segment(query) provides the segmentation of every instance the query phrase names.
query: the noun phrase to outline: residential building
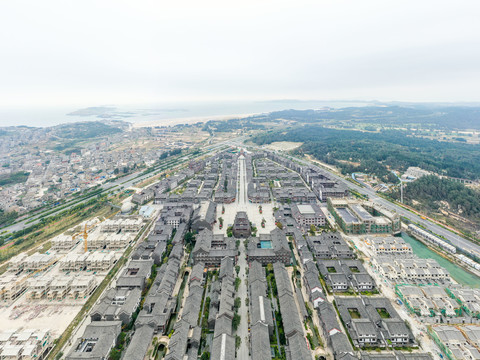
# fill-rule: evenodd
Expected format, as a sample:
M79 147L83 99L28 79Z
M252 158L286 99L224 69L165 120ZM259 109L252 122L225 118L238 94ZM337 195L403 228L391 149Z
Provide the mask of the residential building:
M309 229L311 225L318 226L325 226L325 215L317 204L300 204L292 203L291 208L292 217L305 229Z
M123 325L128 325L132 319L132 316L140 304L141 292L142 292L140 288L128 289L109 288L102 298L93 308L90 315L92 321L121 321Z
M81 360L85 359L98 360L102 360L108 358L110 351L114 348L117 343L117 339L120 334L122 322L120 321L95 321L86 326L82 336L79 337L73 345L72 348L66 357L66 360Z
M235 260L239 250L236 249L235 242L232 238L225 237L221 234L216 234L214 235L212 231L208 229L203 229L196 237L196 242L192 253L195 264L200 262L205 264L205 266L219 266L223 258L227 256Z
M153 263L153 260L131 260L130 261L123 271L121 276L117 279L116 283L116 287L120 289L131 289L138 288L142 290L144 289L146 280L150 277Z
M217 207L215 203L211 201L203 201L199 207L193 212L191 227L192 231L197 232L206 229L212 230L215 222L216 222L216 207Z

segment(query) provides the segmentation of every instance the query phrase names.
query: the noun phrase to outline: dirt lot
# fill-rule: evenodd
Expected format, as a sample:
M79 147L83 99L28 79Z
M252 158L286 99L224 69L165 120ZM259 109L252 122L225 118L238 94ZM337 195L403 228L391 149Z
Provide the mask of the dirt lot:
M304 143L300 142L291 142L284 141L280 142L274 142L266 146L266 148L273 150L282 151L290 151L295 149L299 147Z

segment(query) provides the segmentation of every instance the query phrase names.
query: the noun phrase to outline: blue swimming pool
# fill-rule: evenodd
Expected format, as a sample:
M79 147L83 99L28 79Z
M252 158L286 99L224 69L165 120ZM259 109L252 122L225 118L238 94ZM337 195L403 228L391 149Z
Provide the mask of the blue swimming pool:
M263 249L271 249L272 247L272 242L269 240L264 240L260 241L260 247Z

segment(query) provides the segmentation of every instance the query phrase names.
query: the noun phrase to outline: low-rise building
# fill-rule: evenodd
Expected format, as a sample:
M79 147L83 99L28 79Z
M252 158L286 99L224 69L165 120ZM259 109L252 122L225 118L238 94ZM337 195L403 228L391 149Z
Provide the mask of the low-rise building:
M478 340L480 337L480 327L475 325L458 325L454 326L450 325L439 325L431 328L430 332L434 340L444 354L448 356L448 358L461 359L480 359L480 352L478 349Z
M50 285L53 279L49 276L45 276L38 279L28 279L28 286L27 299L32 300L37 300L45 298L50 287Z
M155 193L153 189L148 188L146 189L141 191L137 193L132 196L132 203L140 205L143 205L150 201L154 199Z
M60 269L64 271L81 271L85 270L98 271L106 271L112 267L116 260L115 253L107 251L92 251L94 252L78 253L71 252L66 255L59 261Z
M387 342L393 346L415 346L414 336L411 331L395 310L387 298L371 297L335 297L336 304L341 317L353 342L354 346L359 347L368 347L370 346L387 347Z
M71 250L73 247L78 241L72 236L62 234L57 236L51 240L52 245L51 249L57 251L61 251L63 252Z
M116 287L120 289L131 289L138 288L142 290L144 289L146 280L150 277L153 263L153 260L131 260L128 264L123 271L121 276L117 279L116 283Z
M392 258L389 256L382 256L376 257L371 260L372 266L383 276L384 276L394 283L427 284L433 283L446 284L450 283L451 279L447 270L439 265L437 261L433 259L421 259L413 255L411 257L405 258Z
M250 237L247 248L247 258L248 262L257 261L263 265L272 264L276 262L280 262L286 265L290 263L292 254L286 237L284 232L277 227L268 234L261 234L257 237Z
M300 204L292 203L291 208L292 217L305 229L309 229L311 225L318 226L325 226L325 215L318 205L313 203L311 204Z
M122 322L120 321L94 321L87 326L82 336L79 337L73 345L72 348L66 357L66 360L82 360L86 359L99 360L108 358L110 352L116 345L118 336L120 335Z
M315 236L308 236L306 237L308 245L312 251L315 256L316 260L323 259L351 259L355 257L353 250L346 243L339 232L324 232L319 235Z
M352 346L346 334L342 330L342 328L337 318L336 313L337 313L333 305L329 301L324 301L318 306L317 311L321 327L323 331L323 334L332 350L335 359L350 360L356 359L356 357Z
M26 271L34 271L45 270L49 266L54 264L58 258L55 251L50 251L43 254L37 252L29 256L25 254L15 257L11 262L9 266L9 270L15 272L23 270Z
M409 224L408 228L408 232L413 236L429 242L437 246L450 253L456 254L456 247L435 235L413 224Z
M232 238L225 237L221 234L216 234L214 235L212 231L208 229L203 229L196 237L196 241L195 246L192 252L193 255L194 263L204 263L206 267L213 266L219 266L222 259L226 256L236 260L236 256L238 255L238 250L236 249L235 242Z
M211 201L203 201L200 205L194 212L192 218L191 228L193 232L198 232L205 229L209 229L212 230L216 219L216 207L217 207L215 203Z
M62 276L53 278L49 286L47 294L47 300L61 300L65 299L70 292L73 278L66 276Z
M248 276L249 303L250 319L251 327L259 323L263 326L259 326L256 331L263 337L262 333L265 332L267 337L273 333L274 327L272 313L271 301L267 295L267 282L265 274L265 270L259 262L255 261L250 264L250 268ZM253 342L253 335L250 336ZM264 350L269 350L264 347ZM251 344L251 345L253 349L253 344Z
M70 286L70 290L68 296L71 300L84 299L91 294L96 287L97 286L97 282L94 275L83 275L74 277Z
M480 319L480 289L463 287L461 286L456 286L452 284L445 289L448 295L462 306L468 316L472 318Z
M123 325L129 324L132 319L133 314L139 306L141 297L141 288L125 289L109 288L100 301L95 305L90 314L91 320L94 321L121 321Z
M453 298L447 295L447 290L442 286L427 285L423 286L411 285L397 285L395 288L397 294L410 312L420 317L425 321L433 323L434 322L442 322L447 323L459 320L454 318L456 318L462 315L461 305Z
M376 287L375 281L373 279L367 272L359 260L325 260L320 262L319 263L319 270L325 280L327 287L334 292L346 292L350 290L361 292L373 291Z
M375 354L367 352L361 354L361 359L364 360L433 360L432 356L427 353L417 353L419 352L412 353L396 351L393 353L389 353Z
M325 301L325 296L323 292L323 288L319 279L320 275L316 265L313 261L309 261L304 264L303 281L306 288L306 291L309 297L310 302L312 303L314 308L318 308L321 303Z
M52 340L50 331L45 329L40 330L24 329L15 331L13 330L4 331L0 332L0 358L7 360L23 359L27 360L40 359L44 359L52 345Z
M401 230L401 225L400 216L396 213L386 209L372 202L349 199L337 199L329 198L327 202L328 209L344 232L348 234L363 234L367 233L382 234L398 234Z
M304 337L303 326L295 301L292 287L289 276L284 264L277 262L273 264L276 285L277 285L278 298L284 331L287 342L288 349L287 350L291 359L311 360L311 354Z
M121 232L119 231L128 232L136 232L140 231L143 225L143 220L141 216L117 216L116 218L110 219L105 220L100 226L102 232Z
M8 273L0 277L0 300L4 301L9 302L16 299L26 290L27 286L26 276L19 277L12 273Z
M370 237L365 240L367 246L372 249L373 254L377 256L388 255L398 256L409 255L413 254L412 248L410 244L407 243L400 237L387 236L389 237Z
M248 182L247 191L249 201L253 203L267 203L271 201L270 190L267 180L262 180L257 178L250 182Z

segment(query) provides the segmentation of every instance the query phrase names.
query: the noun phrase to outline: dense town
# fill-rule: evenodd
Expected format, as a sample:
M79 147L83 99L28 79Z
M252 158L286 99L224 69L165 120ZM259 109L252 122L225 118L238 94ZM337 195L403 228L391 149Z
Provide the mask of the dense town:
M21 0L0 3L0 360L480 360L480 38L480 1L280 1L276 0L208 1L103 1Z
M351 186L320 166L305 163L283 152L238 145L233 138L229 147L192 159L184 159L176 170L121 191L126 193L118 210L110 216L90 218L48 240L49 248L22 252L9 259L0 278L1 294L0 358L108 359L259 359L397 359L476 358L480 353L476 340L480 334L478 301L480 292L461 278L452 276L443 263L456 264L465 276L477 276L480 265L462 252L461 246L455 246L400 215L396 211L357 193ZM121 154L145 164L169 150L163 149L143 153L130 151L105 153L91 149L68 157L64 166L76 171L101 159L120 157L123 165L132 166ZM415 253L419 244L438 258ZM120 162L105 162L102 169L118 167ZM171 140L172 149L186 145ZM45 171L58 162L52 157ZM46 173L39 171L39 180Z
M1 133L0 149L0 210L22 214L39 208L46 204L57 204L74 195L82 193L115 178L152 165L164 154L190 148L196 142L187 138L175 128L130 128L124 122L119 126L125 128L125 132L113 126L108 129L111 133L98 139L78 138L79 134L73 134L74 141L64 138L60 133L63 129L47 128L6 128Z

